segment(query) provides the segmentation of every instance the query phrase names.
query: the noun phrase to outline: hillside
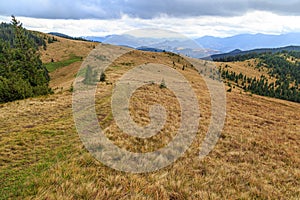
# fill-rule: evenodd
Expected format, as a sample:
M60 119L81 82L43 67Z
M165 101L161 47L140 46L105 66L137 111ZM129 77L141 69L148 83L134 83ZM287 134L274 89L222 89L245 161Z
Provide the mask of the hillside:
M46 66L50 73L51 80L50 85L55 92L69 90L76 75L85 57L87 57L91 50L92 50L100 43L92 42L87 42L78 40L73 40L59 37L55 36L56 41L46 45L48 46L47 50L40 49L41 54L41 58L43 62Z
M12 24L2 23L0 25L0 39L4 40L2 41L7 41L12 46L14 46L13 35L14 29ZM40 36L39 32L37 35L36 32L30 31L25 30L25 34L28 35L29 38L33 40L36 47L41 47L42 45L45 49L46 47L46 42L45 40L47 39L46 35L42 34Z
M23 28L21 22L17 20L13 15L11 24L2 23L0 26L0 103L10 102L31 97L35 97L53 93L49 85L50 79L48 71L41 61L38 49L41 48L45 49L47 48L45 40L47 38L40 35L41 34L36 34Z
M169 143L180 124L180 106L173 92L168 88L161 88L156 83L139 88L133 95L130 102L130 110L133 120L142 126L149 123L149 106L158 103L163 105L168 112L166 123L162 131L148 139L141 139L129 136L121 132L112 117L111 104L112 89L115 83L124 73L138 65L150 63L164 64L175 70L186 78L196 94L201 115L199 127L196 137L189 150L173 164L156 172L141 174L134 174L117 171L107 167L93 158L83 145L77 132L72 113L72 94L69 90L77 72L86 56L95 48L103 48L102 44L96 47L96 43L77 41L56 37L57 41L46 45L48 50L41 50L41 58L48 68L52 68L50 85L56 94L18 101L0 105L0 178L3 183L0 187L0 199L296 199L300 198L299 182L300 176L300 143L300 104L274 98L264 97L245 92L237 87L226 93L227 110L225 126L217 144L211 153L203 159L199 159L199 150L211 119L210 95L203 79L187 60L175 54L162 52L144 52L135 50L120 57L105 71L106 82L97 83L96 98L96 111L100 126L105 130L105 135L120 147L135 152L148 152L164 146ZM229 65L232 70L245 73L248 77L259 77L263 74L267 75L267 69L256 70L253 59L248 61L216 64L220 66ZM124 47L104 45L112 51ZM211 63L203 61L205 66Z
M300 76L300 66L299 61L300 55L299 48L295 47L288 47L286 48L274 49L267 52L254 50L250 52L241 52L233 53L229 56L221 57L215 57L215 61L222 61L219 67L219 71L223 79L226 80L230 87L232 83L236 86L244 90L252 93L296 102L300 103L300 92L299 88ZM239 68L239 70L232 70L231 65L236 66L232 68ZM246 73L250 70L252 74Z
M88 40L87 40L81 37L72 37L65 34L60 33L56 32L51 32L47 34L55 36L62 38L74 40L86 41L90 41Z
M290 51L295 51L299 52L300 50L300 46L286 46L288 47L274 48L267 48L255 49L246 51L242 51L238 49L228 53L219 54L215 54L208 57L202 59L209 60L219 61L222 60L231 60L238 57L249 57L245 59L247 59L256 57L258 54L269 53L273 54L278 53Z

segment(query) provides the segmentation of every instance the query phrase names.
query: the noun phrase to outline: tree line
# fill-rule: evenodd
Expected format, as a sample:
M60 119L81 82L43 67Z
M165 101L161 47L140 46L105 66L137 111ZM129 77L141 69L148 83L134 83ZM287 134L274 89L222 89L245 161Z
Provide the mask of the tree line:
M296 102L300 102L300 98L299 85L295 85L291 84L289 80L285 79L286 80L277 80L274 82L270 83L268 79L263 75L259 78L254 77L256 78L248 77L241 73L237 73L220 68L220 73L222 78L226 80L234 82L236 86L241 88L248 92L259 95L264 96L272 97L281 99ZM231 88L231 84L229 81L228 84Z
M257 66L257 68L264 67L268 68L269 70L269 75L276 78L285 81L283 80L287 80L290 82L294 82L297 86L300 82L300 63L296 60L300 58L300 52L286 52L288 53L280 54L274 54L276 55L269 54L261 55L260 57L260 61Z
M0 99L0 103L12 101L52 93L51 89L49 87L50 78L47 70L43 65L38 52L38 47L46 44L43 38L31 33L22 27L22 25L13 15L11 25L4 24L2 23L0 27Z
M226 79L234 82L240 87L255 94L277 98L296 102L300 102L300 93L299 89L300 79L300 62L297 60L300 59L300 51L283 51L275 53L252 53L244 55L232 56L222 59L223 62L239 61L243 61L251 59L256 59L256 63L257 63L255 67L259 70L262 68L268 68L268 75L275 78L277 81L270 83L264 75L259 78L253 78L247 77L241 73L239 74L220 68L220 72L223 79Z
M11 47L14 47L15 43L14 35L15 31L14 31L15 29L13 25L11 24L3 23L3 21L0 25L0 37L3 41L7 41ZM46 36L42 37L41 37L34 33L25 29L24 30L24 34L31 40L33 40L33 44L36 49L41 46L45 47L46 49L47 44L45 40L47 39Z

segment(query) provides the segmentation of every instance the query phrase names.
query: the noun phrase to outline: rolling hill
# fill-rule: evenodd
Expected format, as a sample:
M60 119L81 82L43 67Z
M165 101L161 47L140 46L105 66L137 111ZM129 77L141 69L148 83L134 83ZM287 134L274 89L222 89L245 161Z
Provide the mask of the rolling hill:
M116 82L124 74L137 66L152 63L162 64L184 76L189 82L197 97L201 118L196 137L188 151L173 164L156 172L136 174L122 172L111 169L95 159L85 148L76 130L72 110L72 94L71 86L81 65L93 49L109 48L111 52L129 48L83 41L77 41L56 37L57 41L47 45L47 50L40 50L42 60L48 68L52 68L50 85L56 94L7 103L0 105L0 177L2 181L0 188L0 199L298 199L300 195L299 185L300 173L300 143L300 109L299 104L274 98L260 96L246 92L231 81L231 87L226 82L226 90L232 89L226 93L226 122L218 142L210 154L203 159L199 159L199 149L207 131L212 115L211 98L203 76L183 57L167 52L149 52L133 50L117 58L105 72L107 81L97 83L95 109L100 125L105 131L105 135L119 147L135 152L149 152L162 147L170 142L180 126L180 105L174 93L168 87L160 88L159 84L152 83L139 88L132 95L129 108L132 118L137 124L144 126L150 123L149 113L150 105L162 104L167 111L166 124L158 134L148 139L143 139L130 136L121 131L113 118L111 106L112 91ZM264 67L260 69L256 68L255 59L238 62L219 62L201 61L204 67L202 74L211 74L210 66L224 67L237 73L242 72L249 77L268 76L268 69ZM273 77L269 81L276 81ZM100 55L99 59L105 60Z

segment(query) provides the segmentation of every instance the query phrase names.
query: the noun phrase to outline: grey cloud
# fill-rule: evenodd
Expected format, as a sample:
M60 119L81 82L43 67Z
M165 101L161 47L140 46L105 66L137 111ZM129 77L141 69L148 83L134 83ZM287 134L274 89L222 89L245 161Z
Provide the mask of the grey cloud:
M290 0L272 0L268 1L262 0L163 0L165 1L157 0L146 1L136 0L128 0L125 8L128 14L139 17L144 18L150 18L164 14L175 17L204 16L232 16L241 15L248 11L258 10L263 11L269 11L280 14L293 15L300 15L300 1Z
M211 16L233 16L242 15L246 12L256 10L265 11L269 11L280 14L289 15L300 15L300 1L296 0L287 0L283 1L279 0L244 0L163 0L82 0L19 0L16 4L16 1L5 1L1 0L0 5L0 15L9 15L13 14L19 16L56 19L85 19L89 18L106 19L120 18L124 14L134 17L146 19L150 19L164 15L175 17Z
M250 3L250 7L253 9L268 11L271 11L279 14L288 15L295 15L299 16L300 14L300 1L298 0L281 0L267 1L263 1L257 0Z
M79 19L96 18L101 19L118 18L120 15L115 11L118 10L107 4L111 1L99 0L19 0L18 2L14 1L0 1L0 15L13 15L19 16L39 18L54 19Z

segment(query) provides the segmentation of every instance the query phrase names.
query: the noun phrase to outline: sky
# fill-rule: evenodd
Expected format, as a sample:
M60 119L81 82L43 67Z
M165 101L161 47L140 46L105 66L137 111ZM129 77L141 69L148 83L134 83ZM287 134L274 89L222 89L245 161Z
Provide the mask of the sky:
M188 37L195 38L208 35L210 36L225 37L234 35L247 33L254 34L258 33L271 34L282 34L292 32L300 32L300 0L22 0L14 1L0 0L0 21L5 22L9 22L13 13L23 24L27 29L45 32L59 32L77 37L82 36L103 36L115 34L121 34L138 29L151 28L175 31Z

